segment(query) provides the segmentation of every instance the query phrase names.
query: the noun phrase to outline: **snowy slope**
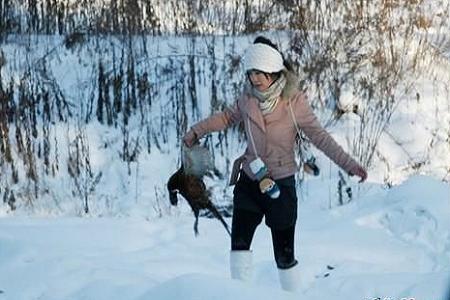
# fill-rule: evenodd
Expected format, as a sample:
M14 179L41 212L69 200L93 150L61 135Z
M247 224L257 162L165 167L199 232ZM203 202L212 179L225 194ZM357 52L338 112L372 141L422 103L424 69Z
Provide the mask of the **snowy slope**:
M247 285L229 279L228 270L229 239L219 221L205 218L200 219L200 235L196 238L192 231L193 217L185 213L146 220L138 217L92 218L60 218L0 217L0 300L65 299L127 300L162 299L328 299L403 299L443 300L450 272L450 186L429 177L416 176L388 191L376 185L365 184L359 188L365 192L358 200L341 207L330 210L324 207L322 198L301 201L297 231L296 248L301 267L303 291L291 295L279 289L276 267L273 261L269 230L263 224L258 228L253 245L255 270L253 283ZM310 193L319 195L324 182L311 180L308 188ZM182 200L179 212L186 211L187 205Z

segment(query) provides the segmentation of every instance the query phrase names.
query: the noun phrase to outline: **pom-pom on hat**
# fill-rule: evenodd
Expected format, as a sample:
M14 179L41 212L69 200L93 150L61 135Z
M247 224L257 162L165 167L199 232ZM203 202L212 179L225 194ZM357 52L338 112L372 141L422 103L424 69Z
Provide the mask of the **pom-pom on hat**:
M283 58L280 52L268 45L260 43L256 43L251 45L246 51L244 57L244 65L245 71L253 70L258 70L267 73L276 73L281 71L284 69Z

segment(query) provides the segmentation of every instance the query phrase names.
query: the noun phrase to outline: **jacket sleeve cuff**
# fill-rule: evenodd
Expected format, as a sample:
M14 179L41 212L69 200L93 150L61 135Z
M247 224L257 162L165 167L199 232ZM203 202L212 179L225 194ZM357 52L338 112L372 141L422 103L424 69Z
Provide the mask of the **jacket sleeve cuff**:
M204 133L203 134L202 130L199 128L200 127L195 125L190 128L193 132L194 133L197 140L203 137Z

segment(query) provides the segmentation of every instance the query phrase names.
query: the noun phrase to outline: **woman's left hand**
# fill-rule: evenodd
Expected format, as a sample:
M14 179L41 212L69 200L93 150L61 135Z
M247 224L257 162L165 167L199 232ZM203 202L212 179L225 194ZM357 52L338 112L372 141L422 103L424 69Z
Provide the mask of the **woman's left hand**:
M350 176L356 175L357 176L361 178L359 182L363 182L367 179L368 175L366 170L362 166L358 165L354 167L349 171Z

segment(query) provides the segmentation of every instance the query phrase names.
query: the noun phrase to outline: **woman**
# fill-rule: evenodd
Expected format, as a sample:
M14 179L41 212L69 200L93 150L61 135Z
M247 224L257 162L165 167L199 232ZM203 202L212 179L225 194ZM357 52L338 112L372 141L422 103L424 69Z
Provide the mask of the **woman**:
M270 40L259 36L246 51L244 58L244 66L247 73L248 81L243 93L234 106L203 120L192 126L182 140L189 148L200 138L213 131L219 131L243 121L247 138L247 147L245 153L235 161L230 184L235 184L230 260L230 268L232 279L251 280L251 242L256 229L264 216L266 224L271 230L275 261L278 268L281 287L291 292L298 288L298 264L294 254L295 227L297 216L297 201L294 175L298 169L296 164L294 148L298 131L302 130L315 146L322 151L339 166L351 175L358 175L363 182L367 177L367 171L346 153L322 127L313 112L304 94L297 87L296 77L293 73L276 46Z

